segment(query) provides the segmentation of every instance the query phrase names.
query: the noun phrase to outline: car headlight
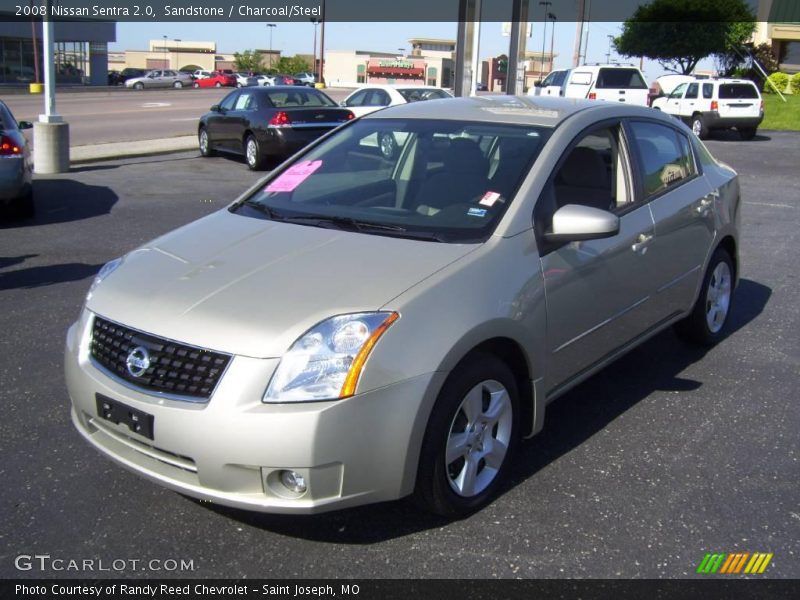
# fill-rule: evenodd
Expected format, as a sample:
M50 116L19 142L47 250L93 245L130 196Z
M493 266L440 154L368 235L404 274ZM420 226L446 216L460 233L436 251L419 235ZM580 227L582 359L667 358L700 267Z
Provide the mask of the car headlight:
M353 395L364 364L376 342L391 324L399 318L399 314L394 312L369 312L336 316L319 323L300 337L283 356L267 388L263 401L273 403L315 401L345 398Z
M93 280L87 293L86 297L86 301L90 300L94 291L99 284L109 275L121 265L123 261L123 257L120 257L108 262L102 267Z

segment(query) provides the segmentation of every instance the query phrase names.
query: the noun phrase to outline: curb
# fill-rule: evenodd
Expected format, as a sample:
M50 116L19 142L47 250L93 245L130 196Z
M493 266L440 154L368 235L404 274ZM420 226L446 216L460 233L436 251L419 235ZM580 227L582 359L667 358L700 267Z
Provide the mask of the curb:
M70 164L79 164L109 160L165 154L197 149L197 139L195 135L151 140L141 140L129 142L99 144L84 146L78 146L70 148Z

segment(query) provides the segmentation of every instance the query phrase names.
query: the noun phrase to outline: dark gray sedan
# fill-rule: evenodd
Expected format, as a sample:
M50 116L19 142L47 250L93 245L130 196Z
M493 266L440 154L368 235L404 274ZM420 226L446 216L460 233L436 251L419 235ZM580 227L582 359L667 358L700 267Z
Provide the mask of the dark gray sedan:
M33 217L34 209L32 186L32 162L29 146L21 130L32 128L32 123L25 121L17 122L12 113L4 103L0 100L0 208L5 216L20 218Z

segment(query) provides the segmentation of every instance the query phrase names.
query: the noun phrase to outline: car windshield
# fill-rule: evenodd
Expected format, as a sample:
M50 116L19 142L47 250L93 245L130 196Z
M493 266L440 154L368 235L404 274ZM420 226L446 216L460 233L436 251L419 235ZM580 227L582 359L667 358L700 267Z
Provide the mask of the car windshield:
M755 99L759 97L756 89L754 85L744 83L746 84L720 84L719 89L719 99Z
M435 99L451 98L451 96L443 90L437 89L424 89L407 88L403 89L397 89L397 92L404 98L406 102L411 102Z
M302 88L274 91L271 90L267 92L267 96L274 107L278 108L301 107L337 107L338 105L326 95L320 92L306 88Z
M447 242L475 243L487 239L507 209L549 134L549 128L444 120L401 120L372 118L353 122L272 175L262 187L232 209L247 217L268 218L307 225L345 229L364 233Z

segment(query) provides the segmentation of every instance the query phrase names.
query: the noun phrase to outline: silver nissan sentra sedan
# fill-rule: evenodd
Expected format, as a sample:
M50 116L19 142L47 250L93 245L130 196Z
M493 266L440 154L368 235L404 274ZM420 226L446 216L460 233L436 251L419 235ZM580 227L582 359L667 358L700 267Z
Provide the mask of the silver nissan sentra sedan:
M65 368L75 427L92 445L116 462L156 482L190 496L245 509L283 513L312 513L412 495L422 507L456 517L484 506L498 489L518 442L543 428L546 405L569 389L668 326L695 343L713 344L723 336L738 275L739 187L735 171L716 160L684 124L648 108L569 99L499 96L429 101L390 108L346 124L295 155L226 208L146 244L104 266L92 284L80 317L67 334Z

